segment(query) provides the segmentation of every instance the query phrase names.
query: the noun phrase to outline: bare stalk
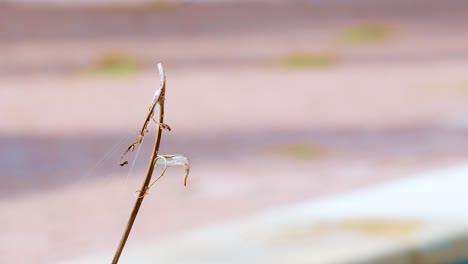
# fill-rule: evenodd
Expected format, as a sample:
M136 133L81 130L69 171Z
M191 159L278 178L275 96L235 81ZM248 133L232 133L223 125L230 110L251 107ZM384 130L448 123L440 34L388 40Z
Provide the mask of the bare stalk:
M147 126L154 113L156 106L159 106L158 131L152 154L145 179L139 191L141 195L138 195L124 232L114 256L112 262L113 264L117 264L124 248L141 205L149 187L154 169L157 164L156 160L157 160L161 139L162 131L165 126L162 126L164 117L164 106L166 82L164 71L162 64L158 64L158 66L160 77L160 89L156 91L149 113L145 121L139 137L136 142L132 144L129 148L134 148L135 143L139 144L146 131Z

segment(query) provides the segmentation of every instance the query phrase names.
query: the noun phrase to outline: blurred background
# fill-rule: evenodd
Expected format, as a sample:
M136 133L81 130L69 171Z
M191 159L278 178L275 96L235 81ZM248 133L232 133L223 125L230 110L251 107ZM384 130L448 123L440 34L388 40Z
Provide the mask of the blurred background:
M363 188L419 172L463 162L468 154L468 49L468 1L406 0L175 1L38 0L2 0L0 8L0 263L52 263L104 250L113 250L118 243L134 201L133 193L143 180L155 134L148 134L133 170L118 166L122 152L135 140L146 115L154 90L159 84L156 64L162 61L167 71L166 120L173 130L163 133L161 154L182 154L190 158L193 169L186 188L182 184L183 168L171 169L145 200L127 245L163 238L199 227L227 221L268 209Z

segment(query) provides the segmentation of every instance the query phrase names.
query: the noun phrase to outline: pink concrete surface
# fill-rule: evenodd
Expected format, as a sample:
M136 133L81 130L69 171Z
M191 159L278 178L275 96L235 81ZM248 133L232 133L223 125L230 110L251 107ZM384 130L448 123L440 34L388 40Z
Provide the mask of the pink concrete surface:
M0 263L50 263L101 250L112 250L117 244L134 200L132 194L142 180L151 143L147 141L134 172L126 184L126 172L117 166L120 154L141 126L154 89L158 84L155 62L165 62L168 81L166 108L166 120L174 130L163 135L162 151L167 154L184 153L192 160L192 174L187 188L182 187L182 170L174 169L146 199L129 240L129 247L142 241L161 238L199 226L224 221L264 209L360 188L416 172L460 162L468 155L468 96L466 70L468 66L466 23L460 7L437 6L422 11L414 8L395 14L371 6L349 15L353 9L328 9L329 18L312 7L296 6L262 8L241 6L216 6L213 29L208 10L185 6L177 15L166 13L131 17L133 22L142 24L142 31L118 30L109 21L119 24L129 18L125 15L106 15L97 11L69 10L65 12L8 9L9 30L0 33L5 41L0 42L0 166L0 213ZM82 73L106 50L122 51L142 58L146 70L133 76L115 77ZM341 43L335 38L339 31L361 21L382 21L396 29L395 39L376 45L352 46ZM336 55L339 59L336 65L320 69L298 69L276 66L277 59L292 53L322 53ZM276 147L292 144L307 144L319 150L317 155L301 159L270 151ZM90 175L85 175L103 153L124 135L132 135ZM27 27L48 15L43 33ZM97 19L97 28L66 17ZM265 26L248 27L255 17ZM166 29L158 23L170 21L177 25ZM23 23L16 14L27 14L30 19ZM197 24L191 24L197 16L202 17ZM274 21L280 13L284 21Z

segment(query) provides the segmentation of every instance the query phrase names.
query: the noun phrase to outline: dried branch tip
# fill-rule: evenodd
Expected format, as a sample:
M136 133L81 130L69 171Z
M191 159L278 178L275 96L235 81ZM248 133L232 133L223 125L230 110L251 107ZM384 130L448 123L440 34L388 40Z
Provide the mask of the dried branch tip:
M129 152L133 151L137 145L141 144L145 135L148 130L147 128L150 120L152 119L161 129L165 129L171 132L171 127L166 124L157 122L154 118L154 114L156 107L160 102L164 100L164 92L166 84L166 79L164 69L161 63L158 63L157 67L159 72L160 80L160 85L158 89L157 88L153 97L151 105L149 108L149 112L146 118L141 130L140 129L139 137L131 144L128 147L121 157L121 162L125 155ZM127 160L120 163L121 167L129 163Z

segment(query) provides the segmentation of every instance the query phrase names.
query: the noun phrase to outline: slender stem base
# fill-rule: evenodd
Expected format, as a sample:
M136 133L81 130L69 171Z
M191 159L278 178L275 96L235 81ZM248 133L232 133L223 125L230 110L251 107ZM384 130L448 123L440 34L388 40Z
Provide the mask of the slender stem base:
M150 162L146 176L145 181L144 181L140 190L140 194L137 199L134 206L123 235L121 239L111 264L117 264L124 248L140 208L151 180L154 169L156 165L155 161L158 155L162 132L162 128L159 126L158 132ZM160 108L159 123L163 123L164 111L164 100L160 104Z

